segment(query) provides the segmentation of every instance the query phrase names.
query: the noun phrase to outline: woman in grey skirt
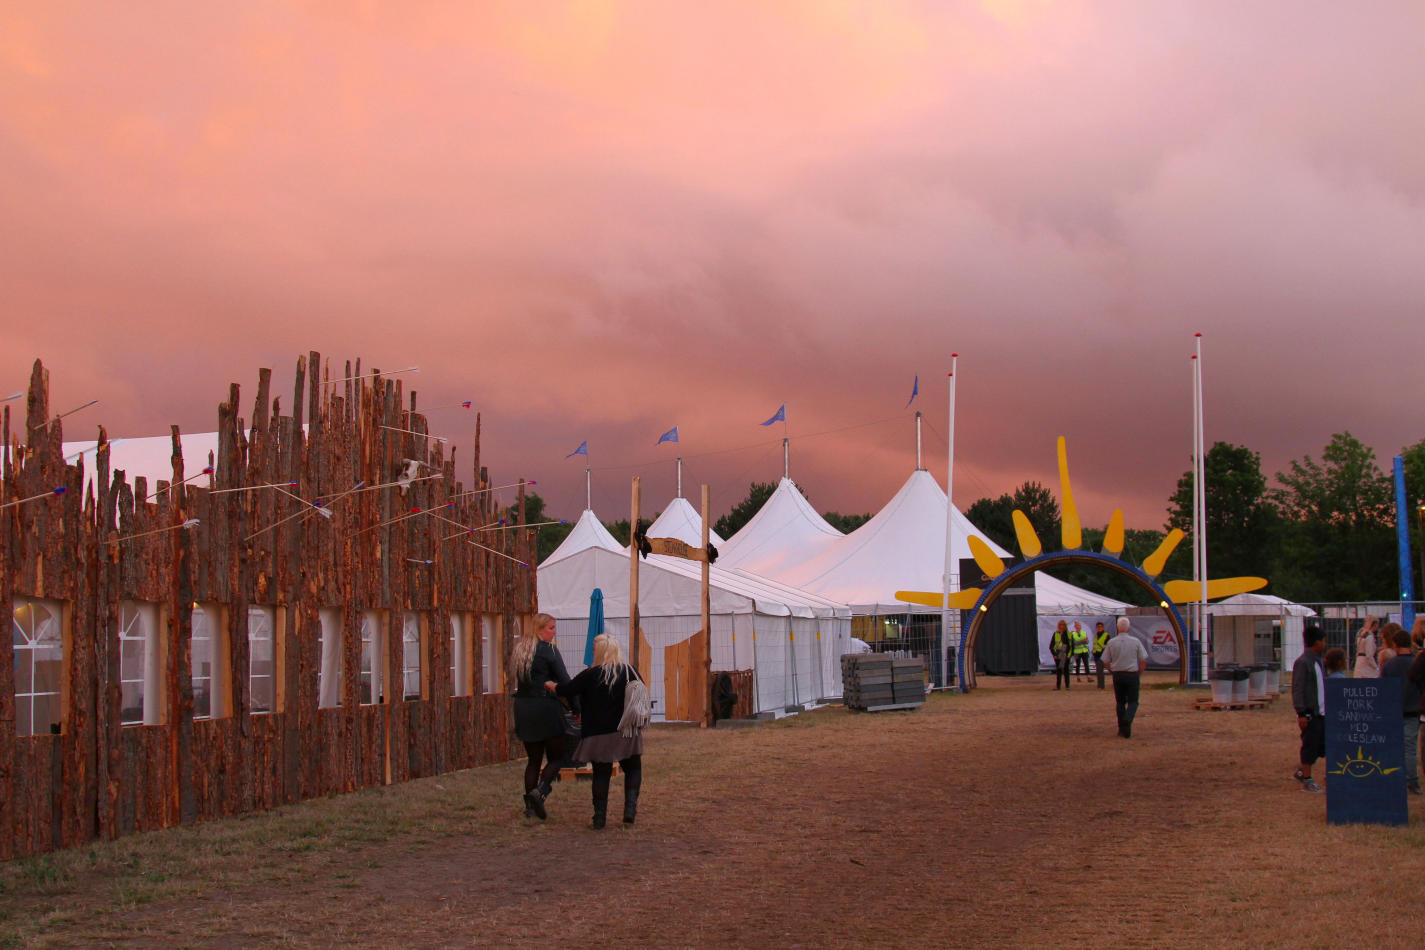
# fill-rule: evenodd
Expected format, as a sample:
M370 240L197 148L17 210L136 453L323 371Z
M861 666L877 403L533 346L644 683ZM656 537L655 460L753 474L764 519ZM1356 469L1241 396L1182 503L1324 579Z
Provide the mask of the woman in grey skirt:
M636 670L624 662L620 645L614 637L603 633L594 639L593 664L568 682L557 687L559 696L578 697L582 707L581 740L573 754L577 760L591 763L593 770L592 794L594 811L591 827L599 830L605 826L613 762L619 762L625 778L623 823L634 824L641 783L641 754L643 750L641 730L635 730L632 736L620 732L620 721L624 714L626 687L631 680L642 681Z
M546 819L545 803L565 757L566 745L562 704L552 691L556 685L570 682L566 668L553 642L556 631L556 618L540 612L525 626L511 652L511 666L516 682L513 706L516 735L523 744L528 758L524 776L525 816ZM576 714L579 708L576 701L572 706ZM541 771L541 762L547 758L547 762Z

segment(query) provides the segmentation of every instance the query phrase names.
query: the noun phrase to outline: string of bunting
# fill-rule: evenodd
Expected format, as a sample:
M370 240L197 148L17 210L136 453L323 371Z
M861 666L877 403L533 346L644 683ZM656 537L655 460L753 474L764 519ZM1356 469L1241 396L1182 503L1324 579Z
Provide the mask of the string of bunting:
M196 518L190 518L178 524L166 526L135 534L114 539L115 542L121 542L149 536L179 529L190 530L200 524L200 520Z
M63 413L59 414L49 421L40 423L30 427L30 431L35 431L39 429L45 428L66 417L98 403L99 399L94 399L82 405Z
M374 378L380 376L389 376L420 371L418 364L404 369L393 371L383 372L376 370L371 373L334 380L327 380L323 383L329 385L351 381Z
M360 481L351 489L339 494L326 502L319 500L309 503L295 494L283 491L283 493L301 502L304 507L293 514L255 532L243 540L249 541L295 519L307 516L314 512L329 520L334 516L329 506L360 489L365 481ZM276 485L269 485L269 487L280 488ZM293 481L290 485L297 485Z
M58 496L64 494L67 490L67 486L56 486L55 488L41 493L24 498L19 499L0 505L0 510L11 508L28 502L51 496Z
M428 438L438 442L446 443L450 440L441 437L435 436L425 432L384 425L380 425L379 428L402 433Z
M201 477L214 474L214 468L211 466L206 466L197 473L182 480L176 483L171 483L165 488L161 490L164 492L170 492L179 487Z
M496 531L538 527L542 526L569 523L562 519L531 523L506 525L504 518L479 527L468 527L452 519L437 516L439 520L464 528L461 532L449 535L440 539L442 542L466 535L484 531Z
M430 514L443 508L455 507L452 501L436 507L428 509L422 509L418 507L413 508L408 512L382 522L372 525L357 532L358 535L424 514Z

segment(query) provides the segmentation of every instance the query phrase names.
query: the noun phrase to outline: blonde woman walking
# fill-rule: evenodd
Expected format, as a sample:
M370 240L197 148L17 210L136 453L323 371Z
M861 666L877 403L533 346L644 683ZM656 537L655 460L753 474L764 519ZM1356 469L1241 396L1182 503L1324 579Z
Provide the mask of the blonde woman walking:
M592 795L594 812L591 825L595 830L605 827L613 761L619 763L624 775L624 799L623 822L630 825L635 822L641 782L642 729L619 729L626 705L626 693L631 683L643 681L636 670L624 661L619 642L612 636L603 633L594 639L593 664L557 689L558 695L578 698L582 705L581 739L574 754L576 759L591 763L593 770Z
M528 759L524 775L525 816L545 819L547 815L545 804L566 754L563 707L552 690L570 680L563 661L553 643L556 633L556 620L551 616L540 612L523 629L511 652L511 667L515 679L514 712L516 736L523 743ZM572 708L578 712L577 699Z

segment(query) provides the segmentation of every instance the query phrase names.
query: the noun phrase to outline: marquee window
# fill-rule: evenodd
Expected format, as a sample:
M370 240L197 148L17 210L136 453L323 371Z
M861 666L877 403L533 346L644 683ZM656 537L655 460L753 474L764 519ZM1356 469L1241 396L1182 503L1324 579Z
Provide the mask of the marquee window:
M15 721L17 735L58 734L61 730L63 710L62 697L64 656L61 605L57 602L18 597L13 598L12 628L15 674Z
M161 696L162 670L160 647L159 606L148 602L124 601L120 603L119 622L121 721L123 725L159 724L163 721Z
M322 608L319 612L321 637L320 646L320 662L318 670L318 702L320 708L340 707L342 700L342 611L338 608Z

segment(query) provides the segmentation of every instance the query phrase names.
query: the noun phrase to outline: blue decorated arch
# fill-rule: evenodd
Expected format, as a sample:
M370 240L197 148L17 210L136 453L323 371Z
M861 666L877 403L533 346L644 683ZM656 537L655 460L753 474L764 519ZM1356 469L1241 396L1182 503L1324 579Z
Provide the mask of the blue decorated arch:
M1187 683L1190 658L1183 621L1178 611L1160 585L1144 571L1113 556L1087 551L1062 551L1054 553L1043 554L1007 568L989 582L972 609L961 616L961 644L957 659L960 690L966 692L975 686L974 653L980 628L990 606L1018 580L1039 570L1062 566L1081 565L1101 566L1132 580L1154 597L1167 616L1179 649L1179 684Z

